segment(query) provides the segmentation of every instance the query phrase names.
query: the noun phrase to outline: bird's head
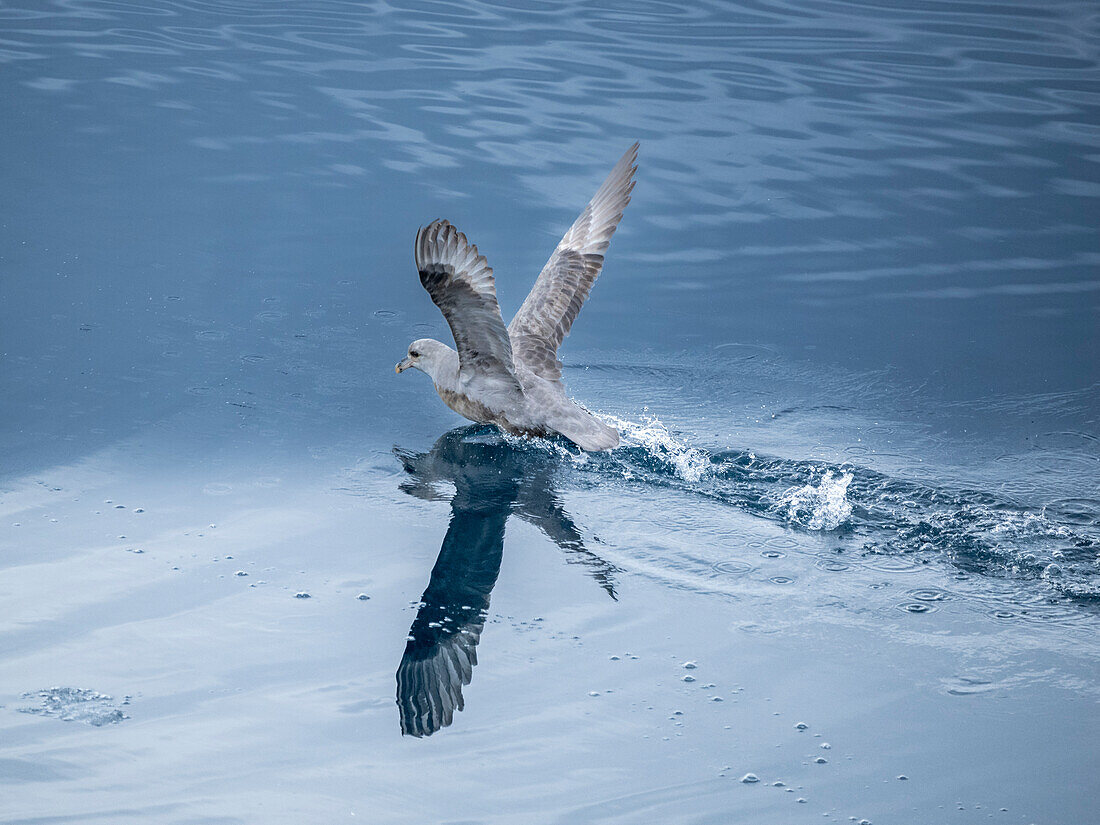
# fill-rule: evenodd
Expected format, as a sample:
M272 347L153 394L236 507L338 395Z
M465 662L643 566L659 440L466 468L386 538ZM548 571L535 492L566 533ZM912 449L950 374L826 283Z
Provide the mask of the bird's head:
M415 368L431 376L435 375L435 368L440 360L442 351L449 349L441 343L432 339L418 339L409 345L406 357L395 365L395 372L399 374L409 368Z

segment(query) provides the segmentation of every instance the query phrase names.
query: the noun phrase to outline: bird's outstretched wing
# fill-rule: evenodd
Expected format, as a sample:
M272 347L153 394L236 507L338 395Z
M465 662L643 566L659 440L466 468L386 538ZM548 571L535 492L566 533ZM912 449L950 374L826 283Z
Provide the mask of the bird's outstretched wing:
M437 220L419 230L414 247L414 254L421 282L448 322L456 344L462 374L469 376L494 377L519 389L520 385L515 375L512 348L500 311L496 295L493 272L475 245L469 243L466 236L445 220Z
M558 348L570 329L602 267L604 253L630 199L638 147L636 142L618 162L590 202L559 243L508 329L516 359L544 379L556 381L561 379L561 363L556 356Z

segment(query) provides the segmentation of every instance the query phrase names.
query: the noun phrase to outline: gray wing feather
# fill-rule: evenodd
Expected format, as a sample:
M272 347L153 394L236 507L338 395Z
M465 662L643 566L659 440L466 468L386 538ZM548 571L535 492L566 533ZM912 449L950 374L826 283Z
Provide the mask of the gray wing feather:
M561 380L561 365L556 352L569 331L601 270L604 256L633 189L638 147L636 142L618 162L590 202L564 236L540 274L534 286L508 328L516 358L535 373L551 381Z
M448 322L456 344L462 373L469 375L494 376L521 388L515 374L512 347L497 301L493 272L475 245L469 243L466 236L445 220L437 220L419 230L414 247L415 259L421 282Z

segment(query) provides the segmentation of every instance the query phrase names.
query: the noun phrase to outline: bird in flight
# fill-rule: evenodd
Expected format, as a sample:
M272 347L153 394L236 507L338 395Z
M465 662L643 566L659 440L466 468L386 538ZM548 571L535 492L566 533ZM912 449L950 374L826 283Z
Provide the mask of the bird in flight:
M472 421L494 425L511 434L544 437L559 433L586 451L609 450L619 445L619 432L572 401L566 393L557 352L599 275L606 251L633 189L638 146L636 142L620 159L584 210L560 241L513 320L506 328L497 301L493 271L475 246L447 220L437 220L419 230L413 249L420 280L451 329L457 349L432 339L418 339L409 345L406 357L394 367L398 374L411 367L428 374L442 400L452 409Z

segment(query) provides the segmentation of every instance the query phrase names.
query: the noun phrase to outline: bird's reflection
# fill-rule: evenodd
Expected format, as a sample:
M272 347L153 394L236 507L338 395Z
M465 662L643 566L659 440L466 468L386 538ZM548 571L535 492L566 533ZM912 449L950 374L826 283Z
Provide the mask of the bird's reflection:
M397 674L397 698L403 734L425 737L452 723L454 711L463 709L462 687L470 683L477 660L476 650L488 613L490 596L500 570L506 521L512 513L539 528L567 554L567 560L582 564L613 599L615 569L586 548L578 528L564 510L552 485L555 458L542 452L513 447L485 427L477 425L452 430L441 437L426 454L394 449L409 476L400 486L405 493L428 500L447 500L450 484L451 521L415 618Z

